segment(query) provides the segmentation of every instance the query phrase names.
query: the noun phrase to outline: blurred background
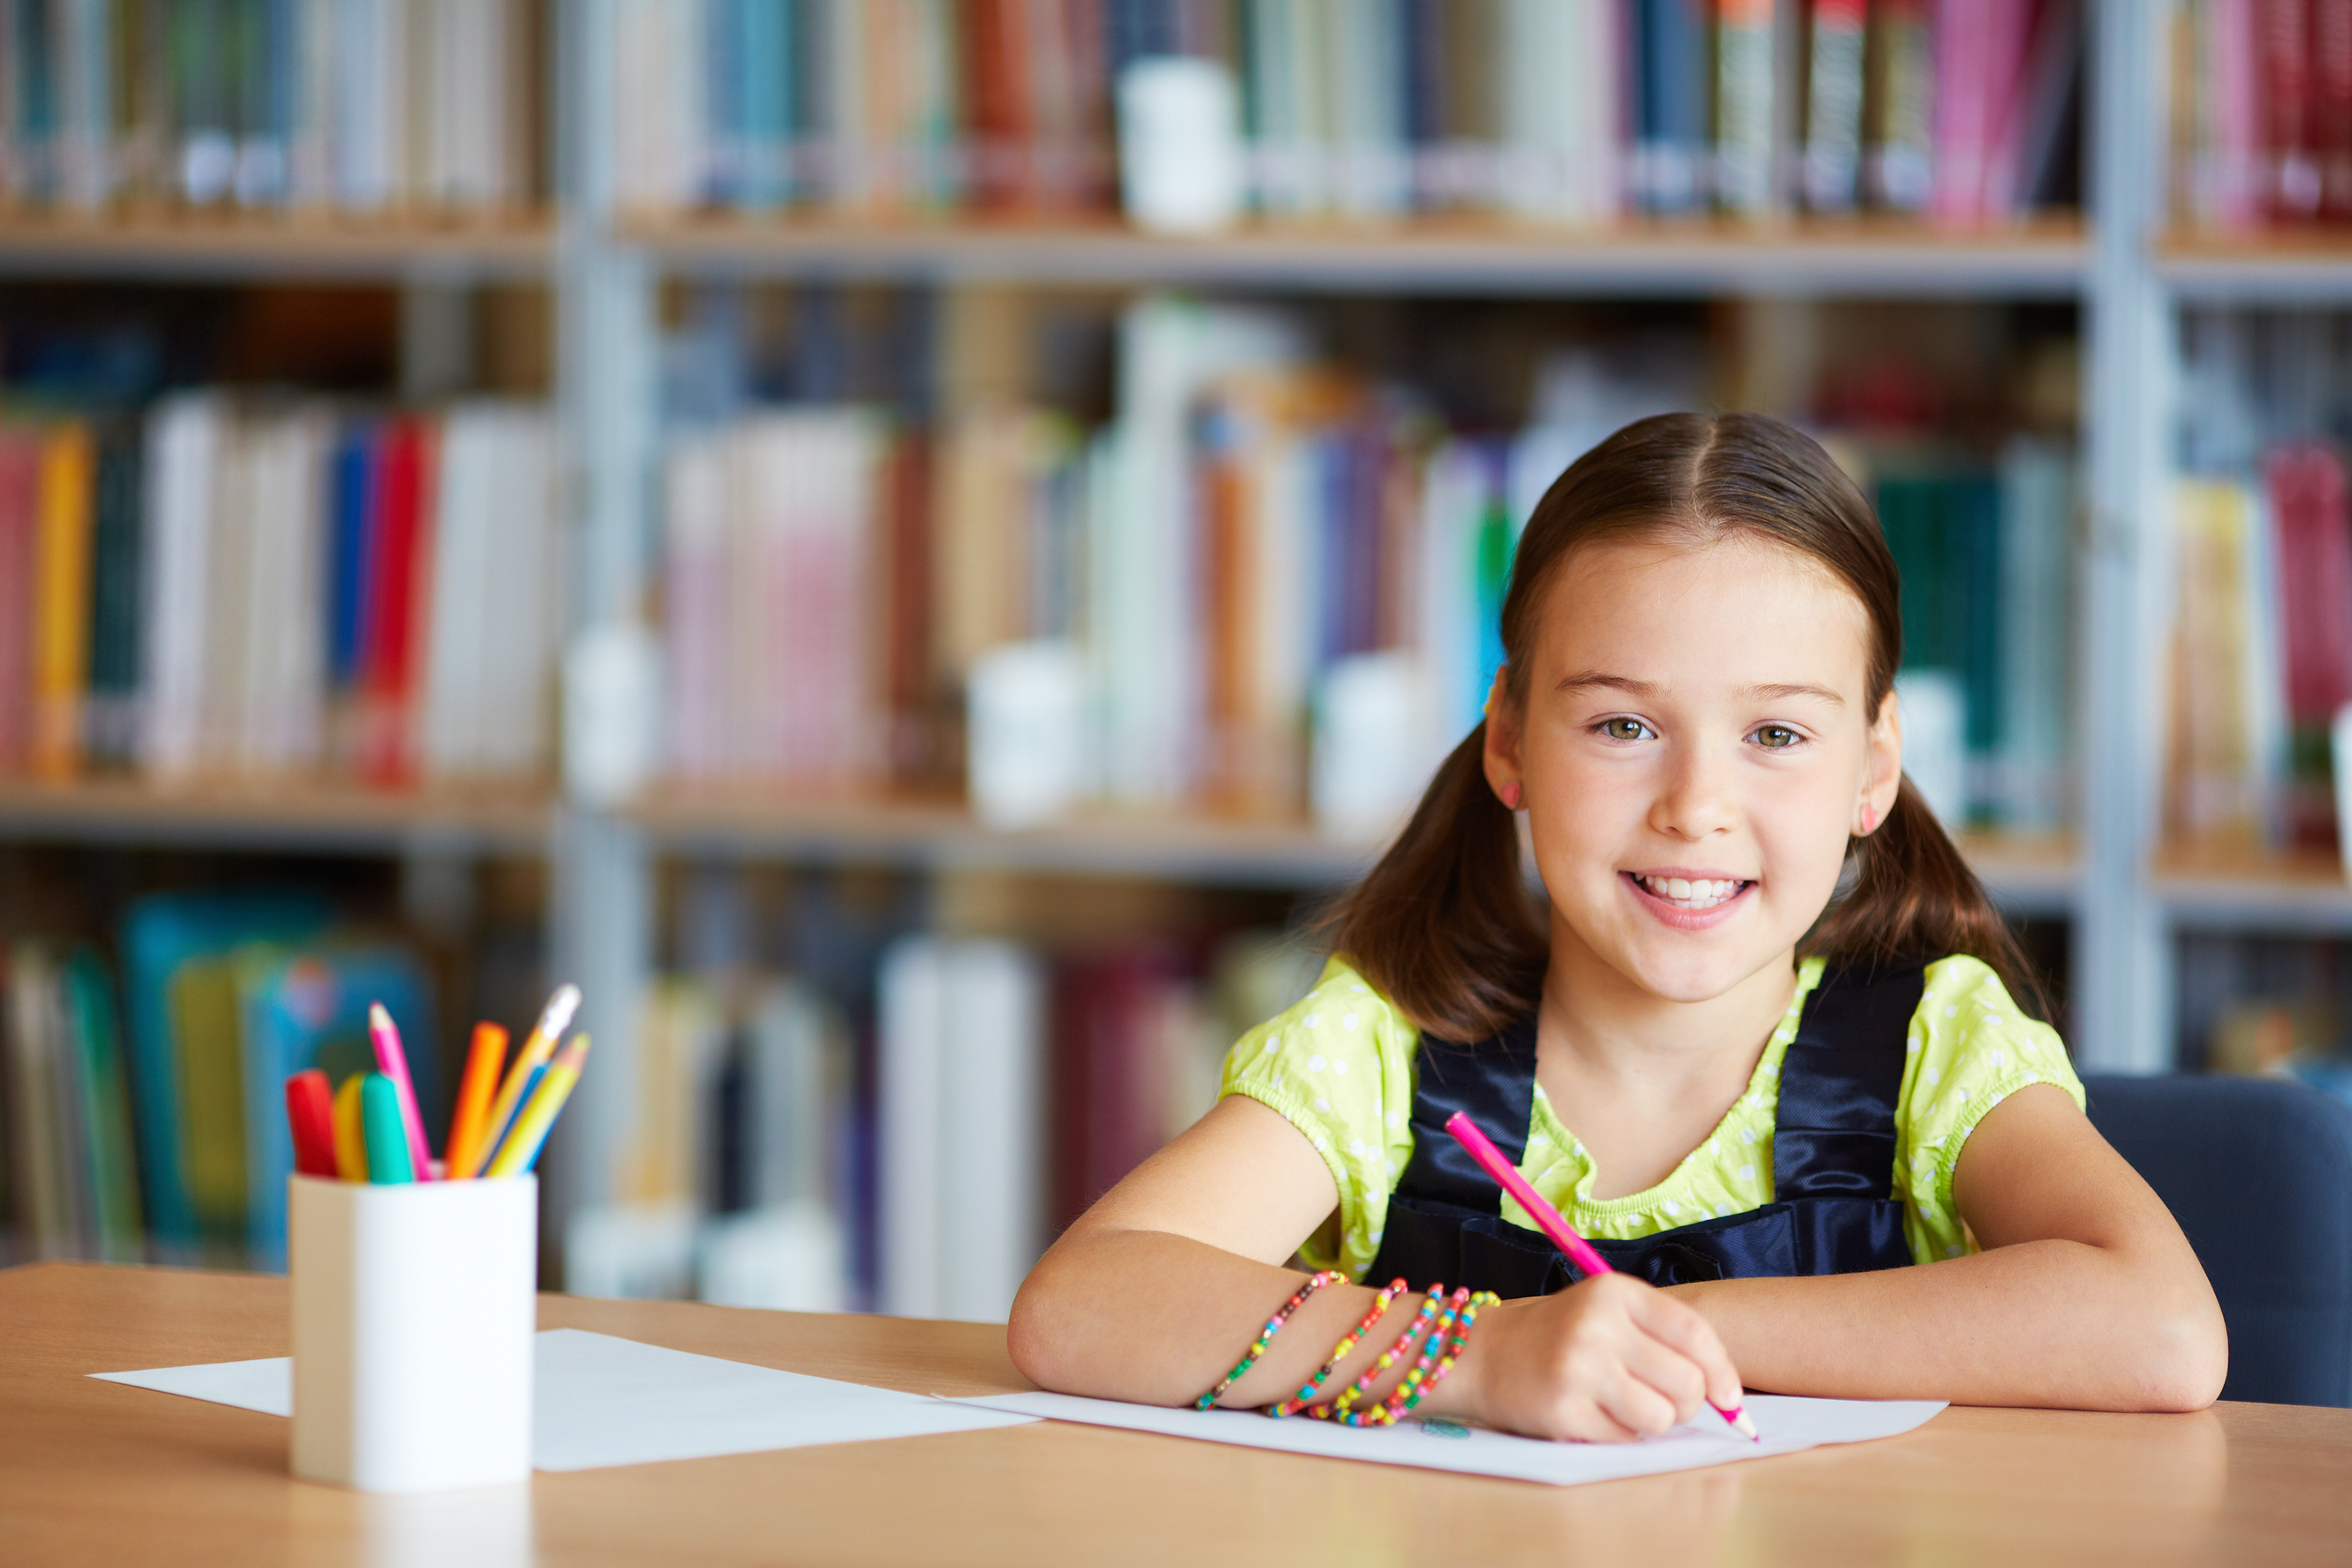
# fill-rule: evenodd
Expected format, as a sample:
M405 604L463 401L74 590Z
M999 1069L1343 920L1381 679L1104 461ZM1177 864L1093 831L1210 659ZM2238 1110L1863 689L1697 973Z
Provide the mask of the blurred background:
M400 1018L435 1125L475 1019L523 1029L554 981L581 983L596 1054L546 1164L545 1279L583 1292L993 1318L1055 1231L1212 1102L1224 1046L1312 984L1318 909L1370 861L1483 700L1515 533L1559 470L1624 420L1671 408L1766 410L1818 434L1874 499L1904 575L1908 767L2018 928L2084 1068L2283 1074L2352 1085L2352 908L2336 825L2351 673L2352 0L9 0L0 25L0 1262L61 1256L282 1267L285 1074L359 1066L369 999Z

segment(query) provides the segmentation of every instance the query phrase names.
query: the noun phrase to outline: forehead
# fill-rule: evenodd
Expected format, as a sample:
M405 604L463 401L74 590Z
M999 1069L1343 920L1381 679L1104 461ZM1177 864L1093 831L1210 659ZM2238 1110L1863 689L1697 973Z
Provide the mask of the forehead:
M1752 535L1734 533L1701 542L1668 537L1599 542L1577 549L1565 561L1544 595L1535 652L1536 673L1549 685L1570 673L1592 670L1676 685L1819 683L1860 694L1866 681L1870 645L1869 614L1856 594L1822 563L1799 550Z

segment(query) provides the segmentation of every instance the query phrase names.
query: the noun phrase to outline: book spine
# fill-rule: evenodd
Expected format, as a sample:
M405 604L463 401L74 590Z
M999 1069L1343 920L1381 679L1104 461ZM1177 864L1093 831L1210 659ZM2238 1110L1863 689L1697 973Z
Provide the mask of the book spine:
M30 760L35 775L56 782L69 779L81 771L85 702L89 682L90 562L95 456L91 432L86 425L70 423L53 427L43 443L40 462L34 600Z
M1812 0L1810 16L1803 186L1808 205L1818 213L1843 213L1854 207L1859 193L1867 0Z
M1775 69L1776 7L1772 0L1718 0L1716 28L1715 146L1717 192L1723 207L1737 215L1755 216L1770 214L1778 206L1775 176L1776 73Z
M1870 72L1867 83L1866 120L1871 132L1865 150L1865 180L1874 205L1888 211L1914 213L1927 211L1936 187L1937 60L1935 34L1928 13L1929 0L1874 0L1871 15Z

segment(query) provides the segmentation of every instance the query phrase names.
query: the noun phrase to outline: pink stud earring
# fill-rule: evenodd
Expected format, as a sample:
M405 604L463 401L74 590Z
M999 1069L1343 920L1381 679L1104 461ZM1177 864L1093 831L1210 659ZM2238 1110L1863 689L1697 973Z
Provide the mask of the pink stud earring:
M1865 805L1863 811L1861 832L1860 836L1866 837L1874 833L1879 823L1878 814L1874 807Z
M1516 812L1520 808L1521 797L1521 786L1517 781L1504 784L1498 793L1502 802L1509 811Z

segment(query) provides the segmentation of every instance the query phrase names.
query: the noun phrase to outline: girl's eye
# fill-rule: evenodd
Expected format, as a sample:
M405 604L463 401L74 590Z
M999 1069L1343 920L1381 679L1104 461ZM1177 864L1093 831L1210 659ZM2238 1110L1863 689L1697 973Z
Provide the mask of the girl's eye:
M1759 728L1751 737L1767 749L1784 749L1798 743L1801 738L1792 728L1778 725L1767 725Z
M1603 721L1599 727L1606 737L1616 741L1633 742L1651 737L1652 732L1646 725L1637 719L1619 717Z

